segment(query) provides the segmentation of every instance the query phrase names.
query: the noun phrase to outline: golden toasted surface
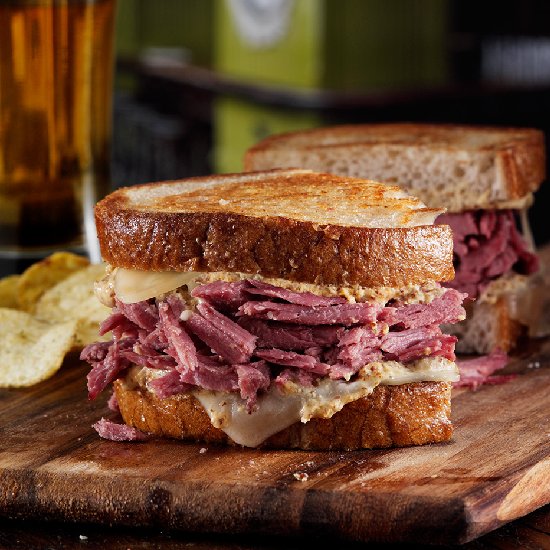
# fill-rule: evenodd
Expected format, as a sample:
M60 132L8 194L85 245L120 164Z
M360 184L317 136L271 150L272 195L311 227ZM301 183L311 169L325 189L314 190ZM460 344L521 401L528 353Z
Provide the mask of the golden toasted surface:
M418 199L408 196L398 187L358 178L342 177L331 174L319 174L306 170L275 170L253 174L239 174L156 183L119 190L108 197L100 206L132 209L140 212L234 214L257 218L272 217L283 217L322 224L331 224L374 228L407 227L430 224L441 211L426 208Z
M409 284L421 284L429 280L452 280L452 235L449 227L430 225L441 210L425 208L420 201L408 197L397 188L372 182L298 170L221 176L158 183L121 189L108 196L96 206L96 222L103 258L112 266L155 271L236 271L317 284L357 284L371 287L386 286L399 287Z
M528 200L528 195L538 188L545 177L545 150L543 133L535 129L461 126L405 123L391 124L349 125L309 130L272 136L255 145L246 154L244 163L247 170L293 167L306 168L357 177L365 177L397 185L418 197L429 207L446 207L450 212L476 208L507 207L507 201Z
M313 419L305 424L299 422L271 437L264 443L263 447L329 450L347 450L416 445L446 441L452 437L452 425L450 419L450 406L451 384L443 382L423 382L396 386L378 386L370 396L350 403L329 419ZM160 400L150 392L128 388L120 379L113 384L123 418L126 423L139 429L156 435L188 440L228 444L233 444L225 433L211 425L209 417L197 400L189 394L183 394Z

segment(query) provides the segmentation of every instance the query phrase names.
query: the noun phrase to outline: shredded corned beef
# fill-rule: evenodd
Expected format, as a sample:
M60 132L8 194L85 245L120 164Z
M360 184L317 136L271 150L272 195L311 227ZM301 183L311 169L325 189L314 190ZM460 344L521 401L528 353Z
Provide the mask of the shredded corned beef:
M127 338L120 340L114 340L102 360L94 361L85 358L93 356L96 352L103 342L92 344L83 349L80 357L93 365L92 369L88 374L87 378L89 394L89 398L93 399L99 395L108 385L116 379L121 372L127 369L131 365L130 361L123 356L122 352L132 347L136 341L132 338Z
M119 412L119 406L116 395L113 391L107 403L108 408L112 411L115 412Z
M473 358L457 360L457 364L460 374L460 380L452 384L456 387L468 387L475 389L484 384L500 384L516 378L516 374L506 374L494 375L495 372L505 367L508 361L508 357L506 353L500 350L494 350L491 354Z
M394 360L406 363L423 357L442 356L454 361L454 345L457 338L442 334L438 324L457 322L465 317L461 303L466 296L451 288L428 304L404 304L394 301L388 306L371 303L350 303L339 297L330 298L291 291L254 280L234 282L218 281L198 286L191 293L199 302L193 311L188 311L185 301L176 292L161 300L150 300L133 304L117 302L112 314L101 325L112 329L114 338L111 343L92 343L82 351L81 357L93 365L88 377L89 397L93 398L132 364L157 369L160 376L149 381L147 386L161 398L189 391L195 387L216 391L239 392L249 411L253 411L259 394L271 385L291 381L310 387L321 375L335 379L348 379L366 364L381 360Z
M186 323L187 327L213 350L229 363L241 364L249 361L255 348L256 337L226 316L218 312L206 302L197 304L196 313L192 313Z
M225 312L234 312L249 299L249 295L244 290L249 286L246 281L240 281L229 284L224 281L216 281L211 283L198 286L194 288L191 294L194 298L202 298L220 311Z
M254 353L259 357L271 363L279 365L295 367L321 375L325 375L329 372L330 366L320 362L314 357L310 355L302 354L291 351L286 351L278 349L272 349L268 350L258 350Z
M422 327L434 324L455 323L463 316L464 311L462 305L463 299L466 297L458 292L452 293L447 292L440 297L436 299L431 303L429 308L425 307L425 304L411 304L394 308L385 308L384 315L381 319L389 325L399 325L405 329Z
M530 251L516 226L513 210L478 210L459 213L449 213L441 215L437 218L437 224L447 224L453 229L455 280L444 284L468 294L470 298L477 298L489 284L493 280L511 271L522 274L528 275L538 270L539 264L538 257Z
M437 325L432 325L425 327L413 328L396 332L389 332L381 338L380 349L385 352L391 354L391 356L397 358L409 348L419 343L439 335L441 331Z
M238 309L237 316L249 316L255 318L285 322L303 325L325 325L340 324L346 326L359 323L375 323L379 306L369 303L348 303L323 307L305 306L294 304L288 304L270 301L248 301Z
M174 312L168 302L161 302L158 306L160 315L159 320L159 325L164 335L169 344L166 350L168 354L175 359L177 364L175 368L181 372L177 365L185 365L185 370L195 371L198 365L197 352L194 344L187 332L180 322L179 317Z
M271 372L265 361L259 361L254 363L238 365L236 367L239 388L242 398L247 401L247 406L249 411L253 410L256 404L258 392L266 390L269 388L271 381Z
M342 297L329 297L319 296L309 292L295 292L268 284L257 280L248 280L250 285L246 291L248 294L264 296L272 298L278 298L293 304L312 307L321 306L327 306L347 303L346 299Z
M194 371L182 369L182 364L178 366L181 381L191 385L214 391L224 391L229 392L238 390L238 378L235 366L221 363L216 361L211 361L206 357L202 360L199 359L198 365Z
M156 327L159 320L159 314L157 309L154 304L144 303L142 302L130 304L125 304L116 299L116 306L119 312L123 314L128 320L132 322L140 328L152 332Z
M341 364L338 370L346 374L353 373L364 365L382 359L382 353L379 336L375 334L370 328L360 326L345 331L339 340L337 346L336 364Z
M128 441L143 441L149 439L149 435L137 429L124 424L121 424L102 418L92 426L102 438L117 442Z
M163 399L167 397L188 391L193 388L193 386L182 381L180 372L174 368L165 375L150 381L149 386L159 398Z
M83 349L80 355L80 359L90 363L100 362L104 360L111 347L114 343L110 341L108 342L97 342L87 346Z
M343 333L343 328L335 326L317 326L313 327L290 325L283 323L274 324L266 321L249 317L241 317L237 323L258 338L256 342L257 347L262 348L279 348L289 350L305 350L312 347L319 346L325 346L335 344L339 341L339 335Z
M176 362L174 358L161 352L147 344L135 343L132 351L123 351L124 356L137 364L150 368L162 370L168 370L174 368L176 364ZM135 361L135 355L140 355L141 359L140 358L141 363Z

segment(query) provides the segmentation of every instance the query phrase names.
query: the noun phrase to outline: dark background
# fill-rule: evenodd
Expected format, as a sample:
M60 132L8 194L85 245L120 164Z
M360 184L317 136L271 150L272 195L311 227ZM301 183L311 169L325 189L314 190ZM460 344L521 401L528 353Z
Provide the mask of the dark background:
M546 132L550 131L550 3L546 0L501 1L443 0L294 0L288 27L305 39L318 29L317 49L311 62L321 68L317 77L305 82L304 48L298 39L295 45L284 45L286 37L270 48L255 48L238 39L226 0L119 0L113 151L113 187L238 169L242 153L250 143L271 133L306 126L354 122L385 121L416 121L536 127ZM547 184L542 185L530 214L537 244L550 241L550 228L545 219L550 196ZM247 134L231 122L243 109ZM286 66L283 76L277 64L277 47ZM241 0L250 9L259 9L254 0ZM240 53L246 48L252 51L252 58Z

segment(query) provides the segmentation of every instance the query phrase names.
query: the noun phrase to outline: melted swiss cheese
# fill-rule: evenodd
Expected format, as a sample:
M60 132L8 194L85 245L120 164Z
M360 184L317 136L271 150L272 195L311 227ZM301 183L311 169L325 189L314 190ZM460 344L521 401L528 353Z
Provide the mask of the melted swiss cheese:
M429 303L447 290L433 281L428 281L423 285L409 285L401 288L387 287L370 288L357 286L320 285L286 280L284 279L263 277L257 274L249 274L234 272L164 272L142 271L108 266L106 274L95 286L95 292L99 300L109 307L113 306L115 296L124 303L133 303L161 296L185 285L189 291L199 284L203 284L219 280L230 282L238 281L246 278L259 280L297 292L309 292L323 296L343 296L350 302L374 301L383 304L392 299L398 299L404 303Z

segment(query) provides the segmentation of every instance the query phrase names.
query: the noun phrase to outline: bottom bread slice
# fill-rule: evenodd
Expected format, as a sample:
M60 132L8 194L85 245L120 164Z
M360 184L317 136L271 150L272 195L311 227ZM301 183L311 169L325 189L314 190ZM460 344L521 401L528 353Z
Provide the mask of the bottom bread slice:
M417 445L447 441L452 435L450 412L451 384L446 382L421 382L394 386L384 385L376 387L370 395L350 403L329 419L315 418L306 423L298 422L268 438L261 446L282 449L337 450L349 450ZM121 379L114 382L114 389L123 419L126 424L155 435L209 443L234 444L230 438L221 430L212 426L209 417L198 400L190 394L180 394L163 399L156 397L153 393L138 387L131 389Z

